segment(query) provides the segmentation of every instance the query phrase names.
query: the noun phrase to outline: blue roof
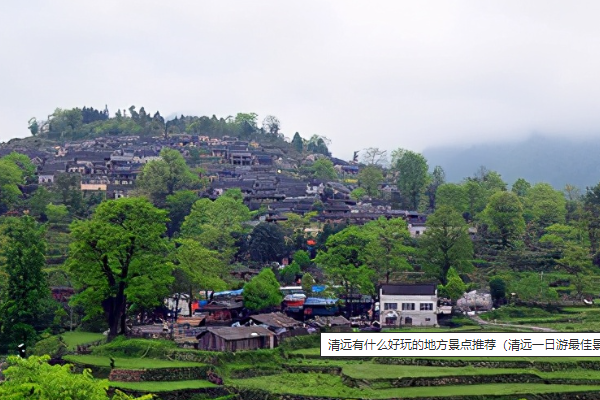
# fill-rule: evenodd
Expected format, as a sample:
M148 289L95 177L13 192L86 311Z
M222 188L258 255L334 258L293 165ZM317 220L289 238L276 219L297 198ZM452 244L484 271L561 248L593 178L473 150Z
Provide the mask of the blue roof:
M320 298L316 298L310 297L312 298L307 298L305 301L304 306L315 305L334 305L336 304L338 300L329 298L328 299Z
M319 293L319 292L323 292L326 288L328 286L324 285L314 285L316 286L312 286L312 292Z
M234 296L241 295L243 291L243 289L238 289L240 290L232 291L228 291L216 292L212 295L215 296Z

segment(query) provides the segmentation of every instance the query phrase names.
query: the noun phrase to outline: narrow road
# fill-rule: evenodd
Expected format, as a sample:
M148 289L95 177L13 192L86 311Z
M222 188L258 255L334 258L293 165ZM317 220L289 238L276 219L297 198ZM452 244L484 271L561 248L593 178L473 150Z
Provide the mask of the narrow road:
M482 319L476 315L466 315L471 319L481 325L487 325L507 327L518 328L522 328L529 329L533 331L544 332L558 332L555 330L550 328L519 325L513 324L493 323Z

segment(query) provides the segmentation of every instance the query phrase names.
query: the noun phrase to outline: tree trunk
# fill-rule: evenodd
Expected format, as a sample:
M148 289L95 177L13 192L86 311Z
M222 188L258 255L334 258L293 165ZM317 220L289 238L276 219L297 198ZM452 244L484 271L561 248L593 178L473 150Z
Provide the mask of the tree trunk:
M193 300L194 302L193 294L193 290L191 286L189 289L189 300L188 304L189 312L190 317L193 316Z
M109 327L108 340L110 341L115 338L118 334L119 318L119 314L116 307L116 299L112 297L105 301L105 309L108 315L108 321Z

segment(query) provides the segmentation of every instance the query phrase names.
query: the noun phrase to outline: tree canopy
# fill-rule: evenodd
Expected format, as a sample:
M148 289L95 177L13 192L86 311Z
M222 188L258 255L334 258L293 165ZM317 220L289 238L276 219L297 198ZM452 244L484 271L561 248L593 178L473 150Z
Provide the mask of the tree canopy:
M173 279L171 275L172 266L166 261L169 253L169 247L164 237L167 219L165 211L157 209L145 198L123 198L102 202L89 220L74 222L71 227L73 240L70 254L67 264L75 285L81 291L76 297L76 302L86 307L86 318L91 318L96 314L105 314L110 338L126 331L126 306L130 304L149 308L161 304Z
M398 171L398 188L403 196L407 199L406 203L413 211L418 209L421 196L428 182L428 167L426 159L420 154L407 150L399 149L392 155L395 162L394 168Z
M283 300L283 297L280 290L280 285L271 269L265 268L257 275L250 280L244 287L243 294L244 306L250 310L256 311L265 310L271 307L279 306Z

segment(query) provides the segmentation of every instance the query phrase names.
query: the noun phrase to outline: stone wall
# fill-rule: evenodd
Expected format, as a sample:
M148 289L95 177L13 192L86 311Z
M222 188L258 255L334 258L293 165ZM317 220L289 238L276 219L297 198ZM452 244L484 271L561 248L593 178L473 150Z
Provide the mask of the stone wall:
M113 369L109 376L109 381L132 382L157 381L174 381L197 380L203 380L207 378L208 367L185 367L183 368L160 368L143 370Z
M156 393L154 399L157 400L188 400L201 398L214 399L232 394L232 391L224 387L214 387L212 388L193 389L177 390L173 391ZM129 395L137 398L147 394L147 392L136 391L127 389L117 389ZM109 396L112 397L116 389L112 388L109 391Z

